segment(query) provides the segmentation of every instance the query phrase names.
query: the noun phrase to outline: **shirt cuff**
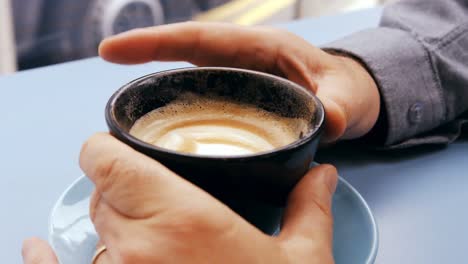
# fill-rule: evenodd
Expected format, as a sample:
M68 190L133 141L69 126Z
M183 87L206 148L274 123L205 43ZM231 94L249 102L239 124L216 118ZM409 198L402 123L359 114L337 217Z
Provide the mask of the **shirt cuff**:
M386 134L384 142L386 146L402 144L406 140L419 134L437 127L444 122L446 109L437 75L434 70L429 53L421 43L409 33L401 30L381 27L362 31L324 46L324 49L346 54L356 58L364 64L373 76L379 88L386 122Z

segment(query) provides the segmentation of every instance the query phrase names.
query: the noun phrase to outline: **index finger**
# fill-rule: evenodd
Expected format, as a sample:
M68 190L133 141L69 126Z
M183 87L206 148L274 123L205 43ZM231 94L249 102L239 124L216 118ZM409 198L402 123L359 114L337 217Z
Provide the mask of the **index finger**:
M171 206L175 204L185 204L180 201L206 199L207 194L191 183L174 173L158 162L124 144L108 134L100 133L93 136L83 145L80 157L80 165L84 172L96 184L96 190L107 203L120 214L131 218L142 219L152 215L166 206Z
M130 64L143 63L151 61L185 61L202 66L233 66L263 70L275 64L278 46L278 41L273 40L275 34L270 34L275 30L245 27L229 24L217 23L186 22L129 31L104 40L99 47L100 56L109 61L124 64Z

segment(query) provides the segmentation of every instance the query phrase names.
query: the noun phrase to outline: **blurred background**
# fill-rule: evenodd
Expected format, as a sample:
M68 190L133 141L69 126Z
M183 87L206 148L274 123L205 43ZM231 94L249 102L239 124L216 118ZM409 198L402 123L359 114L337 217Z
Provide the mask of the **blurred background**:
M0 0L0 74L10 73L15 71L29 69L89 57L97 55L97 47L102 38L135 28L190 20L203 21L222 21L245 25L271 24L284 22L305 17L315 17L371 7L385 3L390 0Z

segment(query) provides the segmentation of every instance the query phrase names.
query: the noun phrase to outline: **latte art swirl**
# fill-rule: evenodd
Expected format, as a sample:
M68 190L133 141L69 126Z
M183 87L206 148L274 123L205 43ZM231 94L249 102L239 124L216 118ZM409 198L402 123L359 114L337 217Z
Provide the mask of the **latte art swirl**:
M198 98L194 100L184 100L177 100L164 107L156 109L140 118L130 130L130 134L141 140L159 147L179 152L201 155L220 156L233 156L246 155L268 151L287 145L297 140L303 130L305 131L307 126L304 120L283 117L252 106L236 104L231 102L211 100Z

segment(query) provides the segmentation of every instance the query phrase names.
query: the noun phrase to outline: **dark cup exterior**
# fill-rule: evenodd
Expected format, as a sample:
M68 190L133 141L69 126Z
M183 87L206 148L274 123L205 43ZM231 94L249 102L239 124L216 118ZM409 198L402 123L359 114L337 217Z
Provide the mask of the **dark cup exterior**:
M255 200L277 206L284 205L290 192L307 171L314 157L324 125L325 114L322 104L312 93L297 84L276 76L258 72L240 69L215 67L201 67L179 69L151 74L131 82L120 89L110 98L105 111L106 121L112 135L136 150L158 161L170 169L222 201L245 200ZM187 91L204 96L215 95L234 99L239 102L259 105L266 110L277 111L275 107L281 104L281 112L287 109L292 116L310 114L310 132L292 144L272 151L248 156L231 157L215 156L201 156L179 153L154 146L144 142L130 135L129 131L134 122L143 115L176 99L179 94ZM313 108L306 109L311 103ZM304 108L298 115L299 108Z

